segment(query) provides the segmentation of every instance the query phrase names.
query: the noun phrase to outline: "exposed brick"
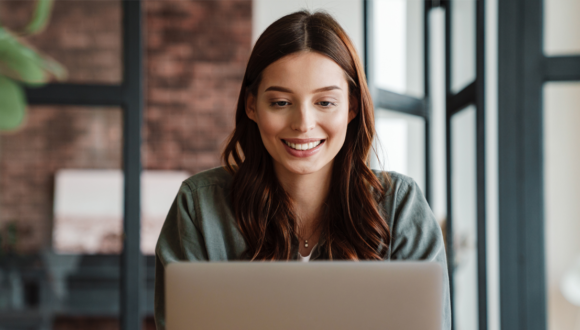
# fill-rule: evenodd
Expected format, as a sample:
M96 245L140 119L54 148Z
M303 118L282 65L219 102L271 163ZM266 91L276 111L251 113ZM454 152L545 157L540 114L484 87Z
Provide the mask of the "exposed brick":
M121 110L98 107L93 109L77 107L31 106L29 110L26 124L16 133L2 134L0 140L0 225L16 220L19 231L19 251L26 253L34 252L50 246L52 230L52 212L54 184L54 174L60 168L121 168Z
M146 53L144 67L146 74L142 159L144 169L185 170L193 174L220 164L220 153L233 127L236 102L251 44L251 1L221 1L149 0L143 2ZM122 168L122 114L120 109L102 107L32 106L29 110L25 125L16 133L0 133L0 228L9 221L16 221L21 234L18 249L21 253L31 253L51 246L54 175L61 168ZM48 29L38 35L28 38L31 44L65 65L68 69L70 82L95 83L120 83L122 70L121 55L121 9L119 0L77 1L56 0ZM0 21L11 29L22 29L30 19L34 1L2 0L0 4Z
M70 82L93 83L119 83L122 77L121 50L121 13L119 0L85 1L75 1L57 0L54 5L50 22L46 29L40 34L27 38L30 42L44 53L56 59L68 68ZM3 0L0 3L0 20L2 24L17 31L22 29L30 19L35 1Z

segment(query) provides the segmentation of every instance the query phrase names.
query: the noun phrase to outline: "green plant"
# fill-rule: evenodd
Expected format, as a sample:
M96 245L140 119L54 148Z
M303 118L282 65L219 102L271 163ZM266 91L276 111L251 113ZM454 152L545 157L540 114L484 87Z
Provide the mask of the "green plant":
M31 20L23 31L17 32L10 31L0 23L0 130L13 130L17 128L23 123L26 113L26 100L22 86L40 86L55 78L59 80L65 79L67 74L65 68L60 64L47 56L40 53L25 41L24 37L40 33L47 25L54 0L36 0L35 9Z

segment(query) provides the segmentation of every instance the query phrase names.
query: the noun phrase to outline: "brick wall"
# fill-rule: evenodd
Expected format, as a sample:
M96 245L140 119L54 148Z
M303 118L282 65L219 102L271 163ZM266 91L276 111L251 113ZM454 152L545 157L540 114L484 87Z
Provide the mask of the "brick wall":
M193 174L220 164L219 156L225 140L233 128L235 107L240 85L251 44L251 1L221 1L147 0L144 4L146 59L145 63L146 79L144 124L143 165L145 169L185 170ZM119 109L85 107L33 106L29 110L26 124L16 133L0 133L0 228L9 221L16 221L19 232L18 250L28 254L51 246L53 188L55 171L64 168L120 168L122 137L121 113ZM28 39L32 44L64 64L68 69L70 82L87 83L118 83L121 78L120 4L118 0L90 1L76 1L56 0L50 25L42 34ZM23 27L31 12L33 1L13 1L1 0L0 5L0 22L12 28Z
M121 13L119 0L85 1L76 1L56 0L53 9L48 27L42 33L26 38L44 53L56 59L68 68L69 76L68 82L93 83L118 83L122 80L121 45ZM31 17L35 1L7 0L0 0L0 22L14 31L21 31Z
M121 168L121 139L122 131L121 122L122 114L120 109L102 107L88 108L82 107L30 106L26 124L17 133L0 135L0 218L2 222L16 221L19 233L18 238L18 251L26 253L34 252L51 245L54 178L55 171L64 168Z
M219 165L219 156L223 143L233 128L236 102L246 63L250 53L251 37L251 1L145 1L145 10L147 29L146 43L147 51L147 107L144 130L145 144L144 167L151 169L180 169L196 173L202 170Z

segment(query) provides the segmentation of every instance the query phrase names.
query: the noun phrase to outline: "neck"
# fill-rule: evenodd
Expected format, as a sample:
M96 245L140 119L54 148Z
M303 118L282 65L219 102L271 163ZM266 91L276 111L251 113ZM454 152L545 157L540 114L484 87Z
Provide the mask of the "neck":
M290 196L294 202L294 209L298 217L298 224L306 234L311 233L315 228L323 210L323 206L328 195L332 171L332 162L316 172L305 174L298 174L290 172L280 166L275 166L276 175L283 188Z

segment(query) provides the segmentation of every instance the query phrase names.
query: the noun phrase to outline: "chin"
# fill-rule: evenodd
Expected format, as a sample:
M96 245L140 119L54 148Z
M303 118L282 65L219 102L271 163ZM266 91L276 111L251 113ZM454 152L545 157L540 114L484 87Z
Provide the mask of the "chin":
M306 165L302 165L282 164L283 168L287 171L294 174L302 175L306 175L310 174L315 173L321 170L324 166L320 166L317 164Z
M317 172L317 170L307 169L290 169L288 170L294 174L302 175L306 175L311 174Z

